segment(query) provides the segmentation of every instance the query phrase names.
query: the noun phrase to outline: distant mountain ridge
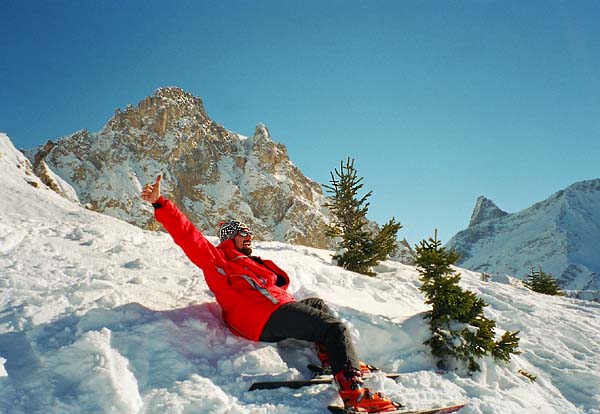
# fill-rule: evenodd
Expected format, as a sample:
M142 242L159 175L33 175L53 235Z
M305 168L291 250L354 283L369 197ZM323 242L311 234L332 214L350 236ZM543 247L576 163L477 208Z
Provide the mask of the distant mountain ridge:
M447 244L447 248L454 248L462 255L458 264L462 267L498 275L509 275L523 279L532 266L541 266L543 270L557 278L564 289L600 291L600 178L576 183L554 194L547 199L517 213L510 214L502 211L492 202L484 197L478 199L468 228L456 234Z
M101 131L94 133L83 130L27 152L37 174L48 186L68 198L86 205L93 210L113 216L144 228L155 227L151 206L140 200L139 195L143 185L154 180L157 174L163 174L163 190L202 231L214 236L218 224L222 219L239 218L247 222L259 239L281 241L323 248L330 247L330 241L324 236L323 227L328 221L328 212L323 208L324 198L320 185L307 178L289 159L285 146L273 141L266 126L259 124L252 137L245 137L217 125L206 113L201 99L176 87L161 88L134 107L130 105L123 111L118 109Z

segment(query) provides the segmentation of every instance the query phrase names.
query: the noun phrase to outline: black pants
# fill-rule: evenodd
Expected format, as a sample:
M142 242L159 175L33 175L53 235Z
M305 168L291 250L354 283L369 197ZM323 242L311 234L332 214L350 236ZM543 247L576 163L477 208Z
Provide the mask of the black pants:
M318 298L308 298L301 301L284 304L271 315L264 328L260 337L260 341L269 342L277 342L289 338L314 342L324 346L334 374L345 368L346 366L358 369L360 368L359 361L355 352L351 337L346 326L339 319L334 316L324 301Z

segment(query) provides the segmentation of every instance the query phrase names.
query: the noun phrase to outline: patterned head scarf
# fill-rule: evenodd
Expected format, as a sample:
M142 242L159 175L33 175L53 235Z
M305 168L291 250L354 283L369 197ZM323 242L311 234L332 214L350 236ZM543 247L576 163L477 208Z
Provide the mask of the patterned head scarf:
M219 225L219 237L221 242L222 242L228 239L233 239L238 232L242 230L246 230L251 234L249 227L245 224L239 221L233 220L228 221L222 221Z

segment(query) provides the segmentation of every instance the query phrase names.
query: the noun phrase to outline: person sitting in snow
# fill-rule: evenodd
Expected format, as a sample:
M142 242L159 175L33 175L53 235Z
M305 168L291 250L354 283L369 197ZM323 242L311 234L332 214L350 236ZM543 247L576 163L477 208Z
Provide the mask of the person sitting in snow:
M157 176L156 183L144 185L141 198L154 206L156 219L161 223L192 262L202 269L205 279L221 308L223 320L234 334L255 341L276 342L289 338L315 342L319 358L324 365L330 365L345 407L360 412L380 412L396 410L397 405L379 393L374 393L363 386L363 372L369 369L358 360L348 329L330 310L324 301L318 298L312 298L296 301L287 289L290 281L288 275L273 262L252 255L252 231L240 221L221 222L219 233L220 244L214 247L171 201L162 197L160 188L161 176Z

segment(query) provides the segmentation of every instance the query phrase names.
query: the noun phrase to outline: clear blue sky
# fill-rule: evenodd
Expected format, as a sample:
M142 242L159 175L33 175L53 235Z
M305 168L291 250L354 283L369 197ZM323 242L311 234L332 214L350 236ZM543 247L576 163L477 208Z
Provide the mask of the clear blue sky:
M18 148L30 148L80 129L98 131L118 109L136 103L162 86L178 86L202 98L210 117L230 130L251 136L257 123L267 124L274 140L286 145L291 159L307 176L320 183L327 183L330 173L345 157L352 156L368 190L373 190L369 217L383 224L392 214L405 225L399 234L413 244L431 235L436 227L443 243L467 225L477 197L484 194L509 213L518 211L579 180L600 178L600 1L393 0L389 1L318 0L234 1L24 1L4 0L0 1L0 130L7 133Z

